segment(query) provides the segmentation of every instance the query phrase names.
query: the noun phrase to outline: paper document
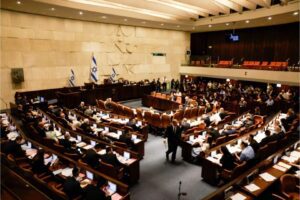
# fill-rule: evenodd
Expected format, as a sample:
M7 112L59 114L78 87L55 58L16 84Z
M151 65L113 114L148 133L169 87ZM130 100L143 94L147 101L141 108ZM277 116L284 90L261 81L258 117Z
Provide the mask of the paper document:
M256 184L251 183L251 184L245 186L245 188L251 192L252 192L256 191L260 189Z
M62 170L61 174L64 176L68 177L72 176L72 172L73 168L66 168Z
M266 172L259 175L262 179L263 179L268 182L274 181L276 178L270 174Z
M236 193L236 194L230 197L230 199L235 200L245 200L246 198L246 197L239 193Z
M287 171L287 169L283 167L278 165L275 165L272 167L278 170L283 172Z
M279 162L278 165L287 169L290 169L291 167L292 166L282 162Z

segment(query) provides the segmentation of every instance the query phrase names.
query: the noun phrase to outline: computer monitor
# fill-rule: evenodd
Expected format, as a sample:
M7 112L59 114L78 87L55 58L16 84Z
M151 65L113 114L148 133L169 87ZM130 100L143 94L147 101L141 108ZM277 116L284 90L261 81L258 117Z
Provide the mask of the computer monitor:
M93 147L96 145L96 142L91 140L90 143Z
M231 186L227 188L224 190L224 199L228 199L229 197L233 195L233 191L232 193L233 187Z
M108 190L109 188L110 192L115 193L117 190L117 185L109 181L108 182Z
M192 136L189 136L189 141L193 141L194 139L194 135L190 135Z
M28 148L32 148L32 146L31 142L28 142L27 144Z
M215 157L217 155L216 152L217 151L212 151L211 154L212 157Z
M276 164L278 162L279 156L280 155L276 155L273 159L273 164Z
M88 171L86 171L86 177L91 180L93 180L93 173L92 173Z
M40 97L40 102L44 102L45 101L44 97Z
M82 141L82 137L78 135L77 134L77 139L78 141Z
M132 140L133 140L137 139L137 135L133 134L132 135Z
M126 159L130 159L130 153L125 151L124 150L123 157Z

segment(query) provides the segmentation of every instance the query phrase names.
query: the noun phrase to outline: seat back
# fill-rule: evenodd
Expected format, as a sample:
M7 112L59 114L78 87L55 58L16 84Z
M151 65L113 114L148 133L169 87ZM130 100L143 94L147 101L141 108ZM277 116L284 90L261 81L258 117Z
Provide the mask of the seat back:
M159 129L162 125L161 117L160 114L152 114L152 118L151 121L153 122L150 124L156 127L159 127Z
M137 116L136 116L138 120L143 120L142 111L140 109L136 109Z
M147 111L144 113L144 119L150 124L152 124L152 113Z
M162 124L162 128L166 128L170 125L171 121L171 117L168 115L163 114L161 118Z
M280 177L281 188L282 192L287 193L287 194L291 192L297 192L296 186L297 184L297 180L295 176L290 174L286 174Z
M220 136L222 137L218 137L216 140L216 146L221 144L225 142L226 140L226 136Z

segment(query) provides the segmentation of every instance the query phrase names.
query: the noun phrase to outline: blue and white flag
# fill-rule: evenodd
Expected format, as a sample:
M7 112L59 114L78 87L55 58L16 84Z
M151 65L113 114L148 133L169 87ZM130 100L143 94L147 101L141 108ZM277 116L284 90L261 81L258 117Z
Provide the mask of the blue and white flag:
M115 77L118 75L113 67L112 68L112 73L110 77L111 82L114 82Z
M91 70L90 77L91 81L96 82L98 82L98 69L96 60L93 54L92 59L91 66Z
M69 85L70 87L74 87L75 85L75 74L72 68L71 71L69 79Z

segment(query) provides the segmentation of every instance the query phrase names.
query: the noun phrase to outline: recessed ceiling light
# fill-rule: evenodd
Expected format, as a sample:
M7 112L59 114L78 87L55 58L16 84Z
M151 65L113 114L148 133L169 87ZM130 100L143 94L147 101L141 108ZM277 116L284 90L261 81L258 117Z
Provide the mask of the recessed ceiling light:
M193 30L195 30L195 27L192 27Z
M18 1L15 3L20 4L21 4L21 1Z
M106 19L108 17L106 16L101 16L102 19Z
M272 20L272 19L271 15L269 18L268 16L268 20Z
M207 26L210 28L213 26L210 24Z
M141 22L144 24L146 24L146 22L144 21Z
M55 8L53 7L49 10L54 11L55 11Z
M245 23L250 23L250 21L248 20L246 20Z
M164 24L162 23L159 25L164 26Z
M298 15L298 12L297 11L292 14L294 15Z
M79 11L79 15L83 15L83 12L81 11Z
M226 22L226 26L229 26L231 24L227 23Z
M181 25L177 25L177 28L181 27L179 26Z
M125 18L124 21L128 21L129 20Z

